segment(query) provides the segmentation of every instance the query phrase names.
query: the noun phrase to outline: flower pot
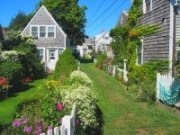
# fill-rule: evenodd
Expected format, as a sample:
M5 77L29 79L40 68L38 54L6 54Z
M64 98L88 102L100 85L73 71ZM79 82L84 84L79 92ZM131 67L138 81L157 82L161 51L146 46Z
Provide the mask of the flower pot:
M97 65L98 69L102 70L102 65L98 65L98 67Z

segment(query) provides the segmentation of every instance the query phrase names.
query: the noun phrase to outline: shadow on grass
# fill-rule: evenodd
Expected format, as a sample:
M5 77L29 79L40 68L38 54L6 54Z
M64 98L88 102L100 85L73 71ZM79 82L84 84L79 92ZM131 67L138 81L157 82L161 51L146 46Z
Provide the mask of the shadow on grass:
M87 128L86 133L86 135L103 135L103 130L102 129L104 121L103 120L103 114L100 108L97 106L96 114L96 118L97 118L99 124L97 128L93 128L91 127Z
M79 58L78 61L79 59L80 63L93 63L93 59L87 59Z
M34 87L33 85L27 84L19 84L15 86L14 87L9 89L7 96L5 95L0 94L0 101L6 100L7 99L11 97L16 97L18 93L27 91L28 90Z

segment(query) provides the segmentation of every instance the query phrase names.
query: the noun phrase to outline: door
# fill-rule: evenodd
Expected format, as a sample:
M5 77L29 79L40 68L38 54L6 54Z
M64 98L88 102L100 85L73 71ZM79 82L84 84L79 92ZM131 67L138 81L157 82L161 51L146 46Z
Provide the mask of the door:
M49 54L47 54L48 58L47 65L50 70L54 70L55 68L56 63L57 59L56 57L57 49L48 49L47 53Z

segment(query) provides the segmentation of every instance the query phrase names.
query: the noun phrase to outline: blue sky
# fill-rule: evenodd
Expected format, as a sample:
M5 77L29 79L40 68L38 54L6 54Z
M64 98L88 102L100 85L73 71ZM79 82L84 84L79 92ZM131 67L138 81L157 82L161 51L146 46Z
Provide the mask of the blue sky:
M86 34L90 36L93 36L99 33L104 30L107 31L108 31L114 27L117 23L118 19L120 15L123 10L128 10L130 7L131 3L130 1L132 0L79 0L79 5L84 6L82 5L86 5L88 9L86 10L87 24L85 30L86 30ZM1 24L6 27L9 25L10 21L18 12L18 11L22 11L28 14L36 9L36 6L39 1L40 0L1 0L0 15L0 24ZM110 8L110 5L114 5L112 6ZM105 10L108 8L109 8L109 10ZM99 5L104 4L101 6Z

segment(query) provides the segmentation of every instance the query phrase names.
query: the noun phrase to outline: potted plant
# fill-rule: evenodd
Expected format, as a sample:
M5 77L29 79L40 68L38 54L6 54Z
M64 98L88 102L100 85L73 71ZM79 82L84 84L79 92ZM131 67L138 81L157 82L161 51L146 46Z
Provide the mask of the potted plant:
M8 94L9 84L8 86L8 81L7 77L0 77L0 97L3 98L7 98Z

